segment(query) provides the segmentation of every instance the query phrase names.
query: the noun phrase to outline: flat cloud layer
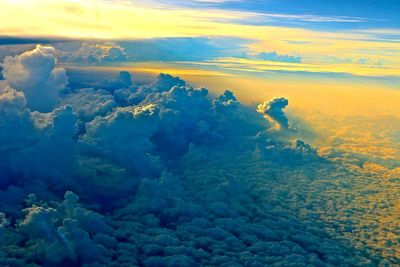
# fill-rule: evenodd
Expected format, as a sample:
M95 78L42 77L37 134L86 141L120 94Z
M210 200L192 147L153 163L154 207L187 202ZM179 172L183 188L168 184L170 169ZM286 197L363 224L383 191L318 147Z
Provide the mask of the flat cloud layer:
M137 84L128 72L121 72L116 79L98 81L90 88L68 88L65 70L57 66L56 54L53 48L39 46L33 50L14 57L6 57L2 66L4 79L0 84L0 242L2 246L0 262L4 266L201 266L205 265L228 266L375 266L381 259L361 246L357 248L348 243L320 219L313 206L308 202L306 185L319 181L330 182L329 173L337 173L338 167L326 159L319 157L315 149L298 138L295 131L289 129L289 119L282 110L289 104L285 98L278 98L260 105L258 111L239 103L231 91L227 91L213 99L205 88L194 89L177 77L161 73L155 81L144 85ZM273 127L276 123L281 125L280 129Z

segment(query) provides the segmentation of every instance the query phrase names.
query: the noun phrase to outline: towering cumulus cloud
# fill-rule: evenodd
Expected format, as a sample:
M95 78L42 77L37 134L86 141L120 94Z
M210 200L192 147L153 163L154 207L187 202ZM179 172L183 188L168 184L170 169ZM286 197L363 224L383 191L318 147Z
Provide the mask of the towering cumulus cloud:
M372 265L377 258L369 259L364 252L332 237L317 216L302 221L301 215L308 214L311 205L304 205L301 213L287 205L297 199L300 204L306 197L302 190L290 195L296 181L313 181L317 172L331 168L330 164L320 159L316 151L302 140L288 140L279 130L269 131L274 125L265 116L285 128L289 128L288 119L282 110L289 104L285 98L274 99L259 106L258 111L239 103L230 90L213 99L205 88L195 89L179 78L161 73L154 81L144 85L136 82L129 73L123 72L114 80L94 82L92 88L62 90L67 82L65 71L58 67L53 48L39 46L33 50L14 57L7 57L3 64L4 81L0 82L0 245L0 266L302 266Z
M2 65L4 78L9 85L11 87L18 91L24 92L27 100L27 106L32 110L43 112L49 112L55 107L59 99L59 91L63 89L67 83L67 77L63 68L56 67L55 50L51 47L45 47L38 45L34 50L26 52L18 56L12 57L6 57Z
M280 98L275 98L269 101L259 105L257 110L261 113L265 114L266 115L270 118L278 123L280 127L287 128L289 127L289 121L285 114L283 110L288 104L288 100L282 97L278 97Z

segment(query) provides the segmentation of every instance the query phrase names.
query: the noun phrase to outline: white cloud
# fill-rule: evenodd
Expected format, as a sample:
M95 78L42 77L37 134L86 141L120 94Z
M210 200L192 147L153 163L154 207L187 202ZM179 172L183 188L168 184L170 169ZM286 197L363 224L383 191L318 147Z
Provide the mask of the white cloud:
M8 85L18 91L23 91L27 100L27 105L31 110L45 112L51 111L56 105L59 99L59 91L63 89L67 83L67 77L64 69L56 66L57 61L55 57L55 50L51 47L45 47L38 45L35 49L13 57L6 57L2 65L4 78Z
M285 114L284 114L283 110L288 104L288 100L282 97L279 97L263 103L258 106L257 111L261 113L266 115L269 118L277 122L280 127L285 128L285 129L289 127L289 121Z

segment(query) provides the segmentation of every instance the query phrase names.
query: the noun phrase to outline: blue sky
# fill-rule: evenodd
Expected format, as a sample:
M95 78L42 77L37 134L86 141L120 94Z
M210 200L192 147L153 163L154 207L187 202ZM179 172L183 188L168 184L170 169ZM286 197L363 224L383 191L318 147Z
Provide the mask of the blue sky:
M301 1L291 0L243 0L225 1L221 0L177 1L159 0L154 2L172 6L188 6L194 8L214 8L262 13L273 15L292 15L297 17L271 17L263 23L271 24L271 18L273 24L280 25L306 25L311 28L338 29L348 29L379 28L383 27L398 28L400 25L400 2L395 0L350 0L346 1L338 0L333 0L329 1L323 0L305 0Z

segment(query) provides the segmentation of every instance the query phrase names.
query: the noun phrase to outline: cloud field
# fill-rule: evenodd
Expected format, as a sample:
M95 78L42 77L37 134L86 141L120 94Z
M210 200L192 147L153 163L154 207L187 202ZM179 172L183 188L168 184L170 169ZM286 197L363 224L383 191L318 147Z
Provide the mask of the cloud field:
M350 164L340 158L350 158L341 149L334 151L336 139L321 153L305 141L301 126L296 126L285 110L291 100L284 97L268 99L256 108L241 104L229 89L214 97L206 88L194 88L178 77L161 73L154 81L144 84L136 82L134 73L121 71L117 77L100 79L85 88L74 88L65 69L58 64L58 56L65 59L66 55L52 47L38 46L31 50L3 59L0 85L0 266L258 266L394 266L400 262L396 225L387 221L386 238L378 231L372 231L366 207L372 203L360 202L359 193L373 189L364 187L366 165L378 174L379 168L357 154L358 162ZM126 56L125 50L110 46L80 47L78 57L66 60L101 61L118 60ZM381 169L381 176L395 185L399 168L393 165L390 172ZM397 194L380 191L382 209L393 209L381 194ZM383 251L372 244L374 239L386 244Z

